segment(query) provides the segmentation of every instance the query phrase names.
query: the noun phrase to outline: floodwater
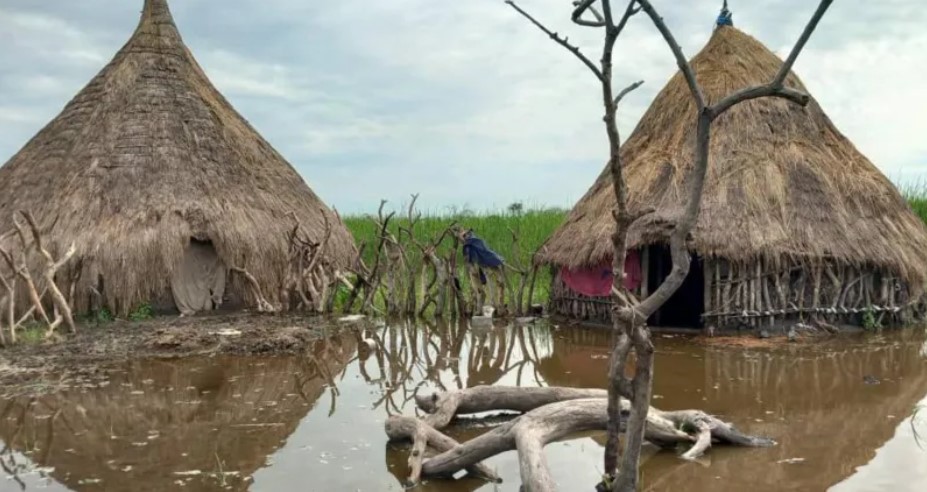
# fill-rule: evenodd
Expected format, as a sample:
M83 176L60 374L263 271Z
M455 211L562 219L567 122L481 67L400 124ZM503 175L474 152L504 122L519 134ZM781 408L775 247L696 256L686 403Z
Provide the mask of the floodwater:
M75 388L42 397L0 401L0 490L104 490L108 491L205 490L399 491L406 473L407 447L386 443L382 422L390 414L414 412L414 391L465 388L481 384L604 387L609 335L601 330L546 326L503 327L477 332L461 327L414 326L400 323L368 332L379 340L379 348L366 357L358 357L358 332L334 332L318 341L307 356L280 358L212 358L134 362L103 387ZM927 346L922 328L887 334L844 338L813 344L791 344L773 348L709 347L683 336L658 335L654 405L663 409L701 408L734 422L746 432L771 436L780 444L768 449L714 448L698 462L684 462L671 452L646 452L642 470L644 490L857 491L927 491L927 451L920 449L910 426L914 406L927 403ZM601 475L602 433L591 433L547 446L548 461L562 491L591 490ZM456 481L430 481L417 488L422 491L518 490L518 469L515 451L487 461L505 480L497 486L466 478ZM489 424L471 421L449 432L462 441L485 431ZM927 417L919 427L927 434Z

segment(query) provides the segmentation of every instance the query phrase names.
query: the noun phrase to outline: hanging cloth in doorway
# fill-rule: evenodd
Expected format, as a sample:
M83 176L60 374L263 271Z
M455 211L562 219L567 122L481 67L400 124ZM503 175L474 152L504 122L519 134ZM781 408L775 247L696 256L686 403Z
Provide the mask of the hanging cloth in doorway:
M611 259L606 259L597 266L578 269L570 269L563 267L560 272L561 278L570 289L580 294L592 297L605 297L610 296L613 279ZM631 291L636 290L640 285L642 281L640 258L638 250L632 250L627 253L625 264L625 272L624 287Z

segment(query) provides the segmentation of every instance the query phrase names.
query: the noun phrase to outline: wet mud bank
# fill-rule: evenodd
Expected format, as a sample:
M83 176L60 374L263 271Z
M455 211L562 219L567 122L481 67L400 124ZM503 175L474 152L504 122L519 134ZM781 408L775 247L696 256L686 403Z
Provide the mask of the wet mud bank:
M339 328L335 322L322 317L242 314L190 317L167 317L137 322L116 321L102 325L87 324L79 327L78 334L56 341L20 344L0 350L0 396L44 393L65 386L97 384L105 380L112 369L122 367L127 361L145 359L173 359L200 356L235 355L280 356L300 354L313 342Z

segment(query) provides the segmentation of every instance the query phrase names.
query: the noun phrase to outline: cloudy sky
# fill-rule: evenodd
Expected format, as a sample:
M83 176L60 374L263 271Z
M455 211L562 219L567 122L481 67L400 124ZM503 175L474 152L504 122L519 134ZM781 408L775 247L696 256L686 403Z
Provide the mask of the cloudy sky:
M580 197L603 166L606 147L596 82L581 64L523 20L501 0L171 0L173 13L184 39L219 90L294 165L325 201L348 213L372 211L382 197L397 205L418 191L423 207L439 211L454 205L483 211L520 200L528 204L568 206ZM798 62L795 69L837 125L893 180L904 183L927 179L927 31L927 11L921 0L836 0ZM136 27L143 0L0 0L0 162L5 162L105 65ZM618 44L616 81L621 84L643 78L647 83L624 101L620 121L625 136L675 69L673 58L646 16L636 16ZM817 4L810 0L731 0L735 23L781 55L787 53ZM709 37L721 0L653 0L689 56L695 55ZM598 51L600 32L569 24L570 0L519 0L522 6L593 54Z

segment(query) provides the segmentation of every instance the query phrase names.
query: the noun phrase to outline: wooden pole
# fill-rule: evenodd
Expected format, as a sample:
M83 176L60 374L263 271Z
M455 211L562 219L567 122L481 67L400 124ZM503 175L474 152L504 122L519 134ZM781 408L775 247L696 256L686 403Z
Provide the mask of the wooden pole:
M728 266L728 270L724 287L722 296L723 300L723 312L730 312L731 308L732 301L730 297L731 292L732 284L734 280L734 265L729 261L725 260Z
M712 261L706 257L702 257L702 268L704 288L703 297L704 298L703 313L709 313L712 308Z
M754 265L753 277L750 282L752 286L752 310L756 312L762 311L762 290L759 282L762 272L762 267L759 259L756 259ZM758 317L754 319L757 326L762 325L762 319Z
M722 307L723 303L721 295L721 290L720 265L721 259L716 259L712 262L714 266L714 304L711 309L720 310Z
M642 262L641 269L642 273L641 296L642 299L648 297L650 292L649 289L649 267L650 263L649 258L650 246L642 246L641 261Z
M814 285L813 294L812 309L817 310L820 306L820 290L821 286L822 266L818 264L814 266L813 274L814 276Z

